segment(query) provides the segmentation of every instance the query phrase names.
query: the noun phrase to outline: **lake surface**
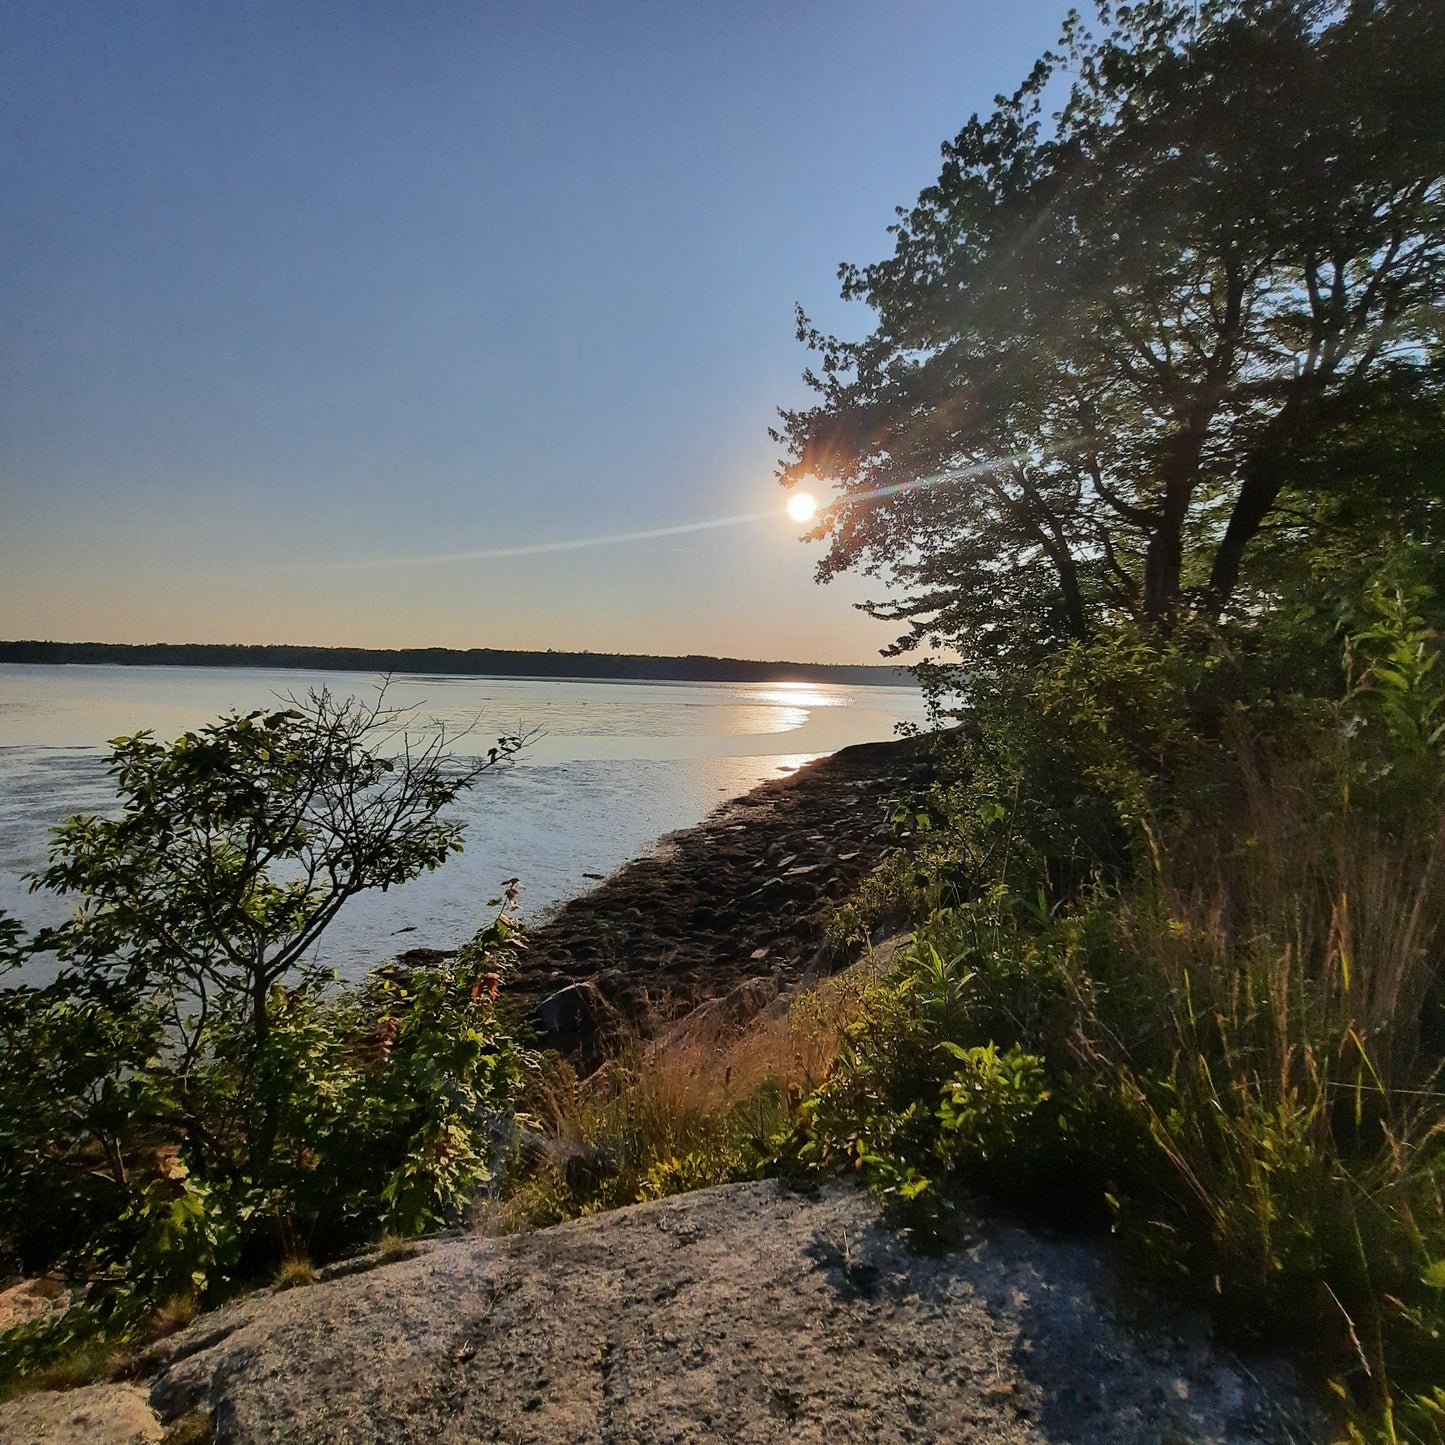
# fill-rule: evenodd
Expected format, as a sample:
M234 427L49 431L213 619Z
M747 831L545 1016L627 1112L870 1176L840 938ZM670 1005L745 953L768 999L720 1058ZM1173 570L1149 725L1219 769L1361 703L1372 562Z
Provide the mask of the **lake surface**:
M545 731L515 763L487 774L457 808L468 824L465 853L401 889L363 895L348 904L319 944L320 961L351 977L408 946L458 946L486 921L501 879L520 877L526 917L591 887L587 874L607 874L672 831L698 823L717 804L817 757L853 743L888 739L899 722L922 722L923 702L914 689L805 683L761 684L640 683L410 675L392 680L388 701L418 708L419 730L435 719L453 730L473 725L482 745L498 735L538 727ZM373 697L379 679L363 674L237 669L0 665L0 906L33 927L63 918L68 901L28 892L22 875L43 866L50 829L73 812L108 813L116 802L104 765L107 739L147 728L166 740L232 710L249 711L324 686L334 694Z

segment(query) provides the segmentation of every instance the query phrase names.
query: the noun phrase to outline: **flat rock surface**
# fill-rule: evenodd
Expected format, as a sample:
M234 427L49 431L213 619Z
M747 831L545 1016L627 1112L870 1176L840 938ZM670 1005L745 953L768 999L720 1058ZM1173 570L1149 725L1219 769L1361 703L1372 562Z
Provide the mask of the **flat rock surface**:
M163 1426L149 1405L145 1388L126 1383L93 1385L63 1392L26 1395L0 1406L0 1440L7 1445L157 1445L163 1438Z
M684 1445L688 1442L1050 1442L1054 1445L1203 1445L1207 1442L1281 1442L1313 1439L1282 1367L1243 1366L1186 1324L1131 1324L1103 1257L1091 1247L989 1223L945 1257L914 1255L860 1192L840 1185L809 1196L766 1181L711 1189L511 1238L438 1240L406 1260L282 1294L258 1296L205 1317L170 1341L169 1365L151 1382L150 1403L163 1421L200 1407L213 1413L217 1445L527 1442L551 1445ZM0 1408L0 1440L49 1438L16 1434L10 1406Z

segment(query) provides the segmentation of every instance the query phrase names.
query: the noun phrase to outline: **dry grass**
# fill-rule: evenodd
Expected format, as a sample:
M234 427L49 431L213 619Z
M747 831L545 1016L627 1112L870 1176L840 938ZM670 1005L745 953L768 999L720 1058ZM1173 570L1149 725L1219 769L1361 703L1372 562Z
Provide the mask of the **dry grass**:
M384 1233L378 1246L377 1255L382 1262L388 1263L412 1257L419 1253L419 1246L414 1238L394 1233Z
M273 1288L279 1291L312 1285L317 1281L317 1272L311 1261L304 1256L294 1255L283 1260L277 1268L273 1278Z
M502 1197L479 1209L473 1225L497 1233L754 1175L766 1164L770 1143L791 1120L794 1103L821 1081L836 1057L842 1030L855 1015L871 969L867 962L738 1023L718 1008L706 1007L647 1038L633 1036L600 1069L584 1079L562 1062L535 1078L522 1104L533 1129L513 1163Z
M159 1307L148 1322L146 1333L152 1339L158 1340L176 1333L193 1322L198 1312L198 1306L194 1295L174 1295Z

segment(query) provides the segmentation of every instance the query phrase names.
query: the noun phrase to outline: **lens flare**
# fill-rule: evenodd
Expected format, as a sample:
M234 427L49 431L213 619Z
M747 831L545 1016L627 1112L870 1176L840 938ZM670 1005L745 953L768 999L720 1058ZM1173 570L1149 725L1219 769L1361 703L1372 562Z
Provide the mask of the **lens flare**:
M790 517L796 522L805 523L811 520L817 512L818 505L814 497L807 493L800 492L793 495L787 503L787 510Z
M514 544L456 552L384 557L362 557L277 563L285 569L338 570L424 566L496 560L636 543L716 530L776 521L776 510L771 507L756 512L634 531L541 542ZM1004 466L1063 457L1083 448L1083 442L1061 444L1042 453L1021 453L1012 458L963 466L941 473L843 494L837 505L849 508L997 472ZM809 493L795 492L787 503L787 513L795 522L806 523L814 519L820 505Z

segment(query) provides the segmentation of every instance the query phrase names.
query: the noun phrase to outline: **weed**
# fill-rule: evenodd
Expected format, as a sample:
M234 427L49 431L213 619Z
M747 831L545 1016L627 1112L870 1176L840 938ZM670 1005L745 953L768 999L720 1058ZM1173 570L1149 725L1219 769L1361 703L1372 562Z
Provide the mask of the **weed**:
M785 1010L772 1011L741 1026L713 1014L681 1023L650 1041L634 1036L597 1072L583 1079L563 1060L536 1072L520 1104L534 1131L515 1157L501 1201L484 1211L482 1227L509 1228L521 1221L544 1223L734 1179L756 1177L771 1166L777 1140L789 1127L796 1101L821 1083L835 1059L842 1022L857 1010L865 985L861 971L804 992Z
M282 1291L314 1284L317 1279L317 1272L311 1261L303 1256L292 1256L283 1260L277 1268L273 1278L273 1287L278 1291Z

